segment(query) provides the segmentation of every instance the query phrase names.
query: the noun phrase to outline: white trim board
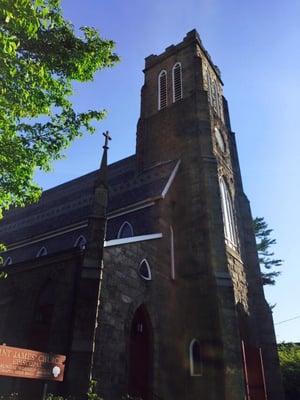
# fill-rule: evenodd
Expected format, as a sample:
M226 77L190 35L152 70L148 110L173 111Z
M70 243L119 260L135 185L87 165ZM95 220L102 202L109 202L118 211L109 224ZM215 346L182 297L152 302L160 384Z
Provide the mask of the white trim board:
M84 222L75 226L71 224L71 228L66 227L65 229L61 230L50 231L48 234L44 234L40 236L39 236L35 238L37 239L24 241L19 244L15 244L9 245L8 244L6 252L19 248L20 248L49 239L55 237L60 236L66 233L78 230L88 226L88 222Z
M159 239L163 237L162 233L155 233L157 234L152 234L137 236L125 238L109 240L104 242L104 247L109 247L113 246L126 244L131 243L133 243L141 241L145 241L150 240Z
M173 182L179 167L180 166L181 160L179 160L173 170L168 180L168 181L161 194L161 197L164 199L169 189Z

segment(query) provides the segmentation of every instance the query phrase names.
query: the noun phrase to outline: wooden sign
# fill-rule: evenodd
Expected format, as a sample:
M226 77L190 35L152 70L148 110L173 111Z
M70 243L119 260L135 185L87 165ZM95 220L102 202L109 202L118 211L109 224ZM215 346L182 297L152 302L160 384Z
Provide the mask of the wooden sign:
M0 375L13 377L37 379L56 381L63 381L66 356L46 353L20 348L11 347L4 345L0 345Z

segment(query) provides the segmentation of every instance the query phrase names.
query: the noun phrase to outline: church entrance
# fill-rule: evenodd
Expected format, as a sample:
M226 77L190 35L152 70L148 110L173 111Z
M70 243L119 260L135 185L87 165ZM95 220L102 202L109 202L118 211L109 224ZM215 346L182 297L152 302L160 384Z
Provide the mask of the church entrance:
M29 335L27 347L31 349L44 352L50 352L49 344L51 341L51 335L52 321L55 303L55 284L53 281L49 280L41 289L35 305L31 327L31 330ZM40 399L42 398L45 381L33 379L22 379L20 387L21 399L24 400Z
M143 400L151 400L152 359L152 329L149 316L145 306L141 305L135 312L132 322L130 335L129 374L129 380L128 391L131 396L140 398Z
M245 381L247 396L247 400L267 400L266 388L265 383L263 362L261 349L250 345L242 341L242 349L244 369L244 373Z
M238 317L240 337L242 338L241 344L243 363L244 376L246 393L246 400L267 400L266 387L265 382L263 361L261 348L253 345L254 340L249 337L249 332L251 332L249 317L241 304L237 304Z

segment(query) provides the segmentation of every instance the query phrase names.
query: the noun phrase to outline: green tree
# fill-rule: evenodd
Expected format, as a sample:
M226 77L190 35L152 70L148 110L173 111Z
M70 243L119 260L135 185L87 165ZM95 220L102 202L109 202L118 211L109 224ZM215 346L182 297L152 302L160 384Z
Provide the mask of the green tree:
M97 385L97 381L93 380L91 380L89 386L86 398L88 399L86 400L104 400L103 398L98 395L96 391ZM48 394L46 400L72 400L72 397L65 398L61 396L57 396L52 394ZM122 396L122 400L143 400L140 398L136 398L132 397L129 395L124 395L126 396Z
M278 351L281 368L286 399L287 400L300 400L300 345L295 343L282 343L278 345Z
M256 239L257 248L259 259L261 269L262 281L264 285L275 285L275 279L281 272L277 270L271 270L274 268L281 267L283 260L274 258L274 253L269 249L272 245L276 244L276 239L270 237L270 236L274 229L269 229L268 226L263 217L256 217L253 221L253 223Z
M113 52L114 42L102 39L94 28L82 27L80 35L76 35L72 24L63 18L60 0L0 0L0 205L0 213L12 206L21 206L37 200L41 192L38 186L33 180L34 171L38 168L48 172L53 161L62 157L62 152L74 139L86 132L94 132L92 120L101 120L105 115L105 111L89 111L81 113L75 111L70 100L73 80L81 82L92 80L96 71L114 65L118 60L118 56Z

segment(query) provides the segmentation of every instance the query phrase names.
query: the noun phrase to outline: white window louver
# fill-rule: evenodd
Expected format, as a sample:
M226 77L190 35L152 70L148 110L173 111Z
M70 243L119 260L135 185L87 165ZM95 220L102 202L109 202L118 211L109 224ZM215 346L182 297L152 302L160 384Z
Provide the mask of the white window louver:
M159 94L158 99L158 108L159 110L165 108L167 105L167 74L165 70L164 70L160 72L158 80L158 89Z
M182 74L181 65L180 63L176 63L173 68L173 102L175 102L181 99L182 97Z

